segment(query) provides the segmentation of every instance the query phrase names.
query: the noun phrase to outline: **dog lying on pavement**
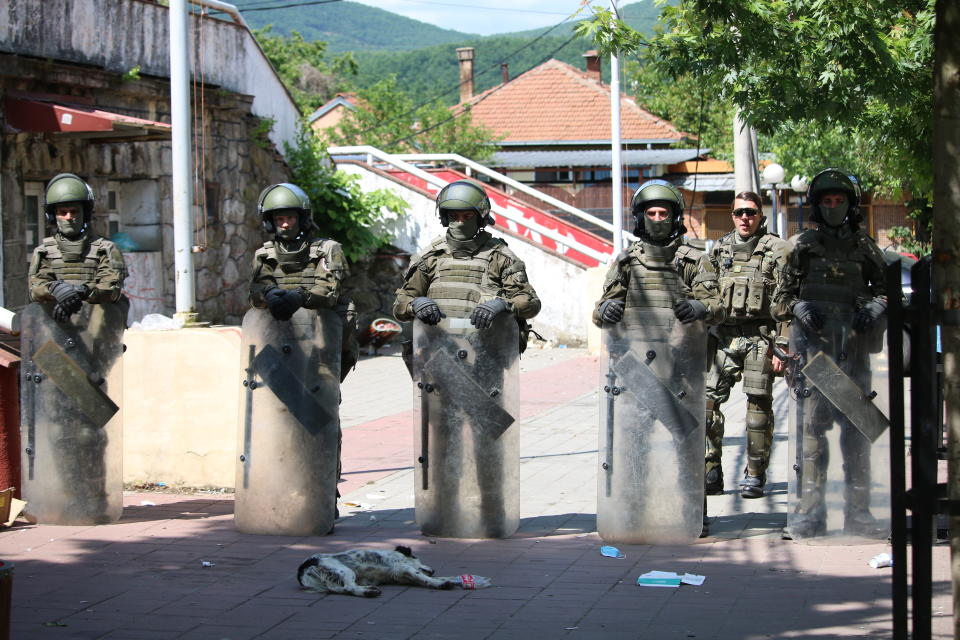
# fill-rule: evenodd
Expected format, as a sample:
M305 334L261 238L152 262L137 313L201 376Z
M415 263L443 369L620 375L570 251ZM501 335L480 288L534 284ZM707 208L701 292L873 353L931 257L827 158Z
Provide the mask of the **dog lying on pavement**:
M357 549L335 554L320 553L312 555L299 566L297 574L298 581L305 590L320 592L339 593L367 597L378 597L382 592L376 585L394 584L422 586L437 589L452 589L461 584L458 577L433 577L434 571L414 556L410 548L398 545L395 550Z

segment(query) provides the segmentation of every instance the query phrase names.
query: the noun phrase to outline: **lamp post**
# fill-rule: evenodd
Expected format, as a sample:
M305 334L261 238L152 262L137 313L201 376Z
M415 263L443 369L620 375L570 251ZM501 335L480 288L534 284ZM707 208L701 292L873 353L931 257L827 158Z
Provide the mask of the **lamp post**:
M803 198L807 191L808 185L806 178L796 174L791 181L791 190L798 195L799 204L798 208L799 212L797 222L797 234L803 229L803 214L802 210L803 204Z
M764 182L771 185L771 197L773 208L772 214L768 224L768 229L773 233L779 233L780 228L779 201L779 197L777 185L784 180L785 174L784 168L780 165L776 163L771 163L765 167L762 173L762 178Z

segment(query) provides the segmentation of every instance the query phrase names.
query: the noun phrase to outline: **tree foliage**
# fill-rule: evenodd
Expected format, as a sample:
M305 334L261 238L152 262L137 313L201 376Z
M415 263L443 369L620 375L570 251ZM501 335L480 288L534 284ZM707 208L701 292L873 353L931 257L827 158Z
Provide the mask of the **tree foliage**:
M320 235L331 238L341 243L348 259L352 261L389 242L392 238L381 230L387 216L403 215L408 206L403 199L388 191L380 190L364 192L357 183L358 177L334 169L323 144L307 126L303 126L298 135L296 146L286 145L286 157L292 171L291 180L306 192L311 201L314 219Z
M929 194L932 186L931 143L933 0L683 0L678 5L662 7L662 28L647 38L637 33L604 9L594 9L593 18L580 25L579 33L593 38L599 49L639 55L660 72L677 79L689 74L719 88L718 98L738 106L745 121L767 136L768 145L791 160L780 162L796 173L813 174L813 168L848 163L873 190L894 195L905 189L915 194Z
M493 144L495 140L491 132L482 126L472 124L469 111L457 114L437 99L418 108L411 96L398 87L396 77L388 76L369 88L359 91L359 107L351 112L335 127L324 132L331 145L371 145L391 153L456 153L480 162L489 158L495 150Z
M347 86L347 79L356 73L357 67L353 56L349 53L335 58L331 64L326 58L327 44L321 41L307 41L298 31L293 31L289 37L272 34L272 26L268 25L253 32L265 54L290 92L301 111L307 115L326 102L337 92Z

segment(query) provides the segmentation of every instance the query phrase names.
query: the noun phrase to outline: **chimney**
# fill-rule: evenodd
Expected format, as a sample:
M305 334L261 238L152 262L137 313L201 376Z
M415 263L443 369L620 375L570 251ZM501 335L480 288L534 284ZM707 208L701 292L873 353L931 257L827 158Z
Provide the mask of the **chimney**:
M470 47L458 48L456 50L459 63L460 79L460 103L468 102L473 96L474 86L473 70L474 48Z
M601 76L601 63L600 58L596 50L590 50L582 54L586 61L586 71L589 76L598 83L602 83Z
M506 84L510 81L509 68L507 62L501 62L500 65L502 79L502 83Z

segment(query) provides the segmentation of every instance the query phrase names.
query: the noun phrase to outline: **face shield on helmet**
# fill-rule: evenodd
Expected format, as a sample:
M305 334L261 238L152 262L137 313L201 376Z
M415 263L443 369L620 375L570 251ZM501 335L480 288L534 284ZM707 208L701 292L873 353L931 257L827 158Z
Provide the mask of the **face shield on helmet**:
M297 186L289 183L279 183L268 187L261 193L258 204L258 210L264 230L268 233L276 235L284 240L295 240L313 228L310 200L304 191ZM282 230L275 222L274 215L297 215L297 223Z
M687 231L681 222L684 206L682 195L675 186L663 180L649 180L639 187L632 198L631 209L635 222L634 234L650 242L659 243L669 242ZM667 215L663 217L659 215L647 215L658 211L664 209Z
M51 179L46 188L44 195L44 211L47 224L57 226L59 232L68 237L76 236L84 230L91 221L94 205L94 196L92 188L84 180L73 174L65 173L58 175ZM81 215L74 219L68 220L63 217L57 217L56 213L58 205L62 210L75 207L80 209Z
M811 206L811 219L815 222L832 227L838 227L847 222L856 224L859 220L859 204L862 192L858 179L852 174L843 170L834 168L828 168L817 174L811 181L808 191L808 201Z
M490 202L485 191L479 186L469 181L461 180L446 185L438 194L436 199L437 211L443 226L449 228L452 237L459 240L467 240L475 237L484 226L495 224L490 213ZM457 218L465 217L465 220L454 220L451 214L455 212L472 211L477 215L467 217L458 215Z

